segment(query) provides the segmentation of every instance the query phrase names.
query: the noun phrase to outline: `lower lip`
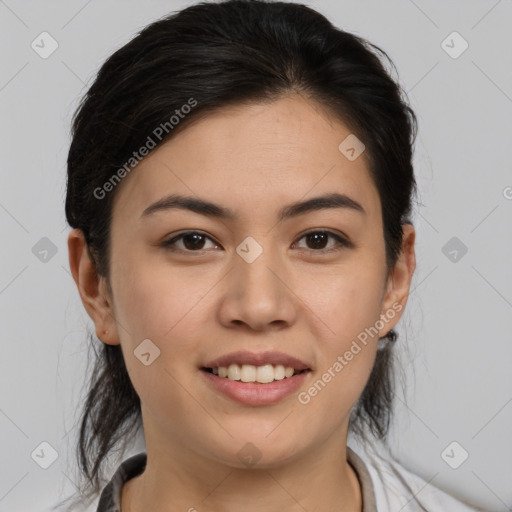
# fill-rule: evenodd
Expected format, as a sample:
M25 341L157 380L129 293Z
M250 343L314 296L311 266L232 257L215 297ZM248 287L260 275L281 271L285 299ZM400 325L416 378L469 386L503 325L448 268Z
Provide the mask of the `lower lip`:
M261 405L268 405L276 403L297 390L304 382L311 371L306 371L291 377L265 384L255 383L246 383L239 381L235 381L225 377L221 377L201 369L200 371L214 388L233 400L244 404L256 406Z

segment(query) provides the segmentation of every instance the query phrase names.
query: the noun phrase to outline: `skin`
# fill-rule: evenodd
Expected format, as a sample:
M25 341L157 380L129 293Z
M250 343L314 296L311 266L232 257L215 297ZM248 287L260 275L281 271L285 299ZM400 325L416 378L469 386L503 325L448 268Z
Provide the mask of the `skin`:
M367 167L366 154L350 162L337 147L352 131L312 101L296 94L271 103L228 107L190 125L155 149L117 187L113 209L110 296L105 279L96 274L80 230L72 230L68 240L70 267L85 308L95 324L96 334L105 343L121 346L132 383L140 397L148 463L143 474L126 482L122 492L122 512L178 510L238 511L242 506L247 512L362 511L361 488L356 474L345 458L349 415L367 381L375 358L378 339L397 324L405 307L415 266L414 226L404 225L402 253L391 273L387 274L380 199ZM299 391L307 390L351 345L352 341L396 304L402 307L355 357L306 406L298 402L296 392L274 405L254 407L238 403L213 390L198 369L208 361L234 350L279 350L304 360L313 369ZM212 219L186 210L169 210L141 219L143 209L169 193L197 196L236 210L236 221ZM344 193L364 206L365 214L342 208L320 210L277 223L277 211L286 204L333 192ZM159 244L184 230L198 230L207 234L198 249L181 239L176 246L184 252L172 252ZM263 247L263 253L252 263L245 262L235 249L249 235ZM132 352L147 337L160 349L160 356L147 367ZM350 239L354 247L337 246L336 239L309 240L302 234L324 228ZM249 441L262 453L258 463L249 469L238 459L237 452Z

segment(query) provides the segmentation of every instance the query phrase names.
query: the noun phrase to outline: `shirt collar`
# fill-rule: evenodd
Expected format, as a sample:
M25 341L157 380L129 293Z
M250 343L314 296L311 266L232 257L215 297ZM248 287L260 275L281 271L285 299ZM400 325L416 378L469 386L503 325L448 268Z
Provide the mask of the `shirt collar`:
M96 512L120 512L121 493L123 485L126 481L139 475L144 471L147 461L147 455L144 451L129 458L122 462L111 479L102 491ZM362 499L363 505L362 512L376 512L376 502L372 480L364 462L351 448L347 446L347 460L354 470L358 477L362 493Z

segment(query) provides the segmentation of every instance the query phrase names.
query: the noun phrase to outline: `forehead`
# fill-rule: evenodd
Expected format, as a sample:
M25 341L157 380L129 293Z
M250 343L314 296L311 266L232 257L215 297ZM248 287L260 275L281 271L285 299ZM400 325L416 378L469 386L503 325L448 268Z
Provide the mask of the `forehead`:
M266 104L241 105L223 108L191 124L151 152L123 180L115 194L114 211L122 209L123 215L137 220L148 205L171 193L208 198L213 202L226 204L246 219L258 210L258 214L279 210L282 204L334 192L346 194L363 205L369 216L378 215L380 211L379 197L367 166L367 155L364 151L356 160L349 160L338 147L351 134L351 130L342 122L329 115L318 105L299 96L292 96Z

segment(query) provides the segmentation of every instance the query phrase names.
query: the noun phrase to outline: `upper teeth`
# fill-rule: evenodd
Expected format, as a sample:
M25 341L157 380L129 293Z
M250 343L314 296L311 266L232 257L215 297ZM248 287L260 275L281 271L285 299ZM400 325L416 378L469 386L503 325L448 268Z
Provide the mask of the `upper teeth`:
M232 380L247 382L269 383L275 380L281 380L293 376L295 370L291 367L285 367L282 365L275 365L268 364L257 367L253 365L243 364L244 365L232 364L227 367L212 368L213 373L221 377L226 377Z

